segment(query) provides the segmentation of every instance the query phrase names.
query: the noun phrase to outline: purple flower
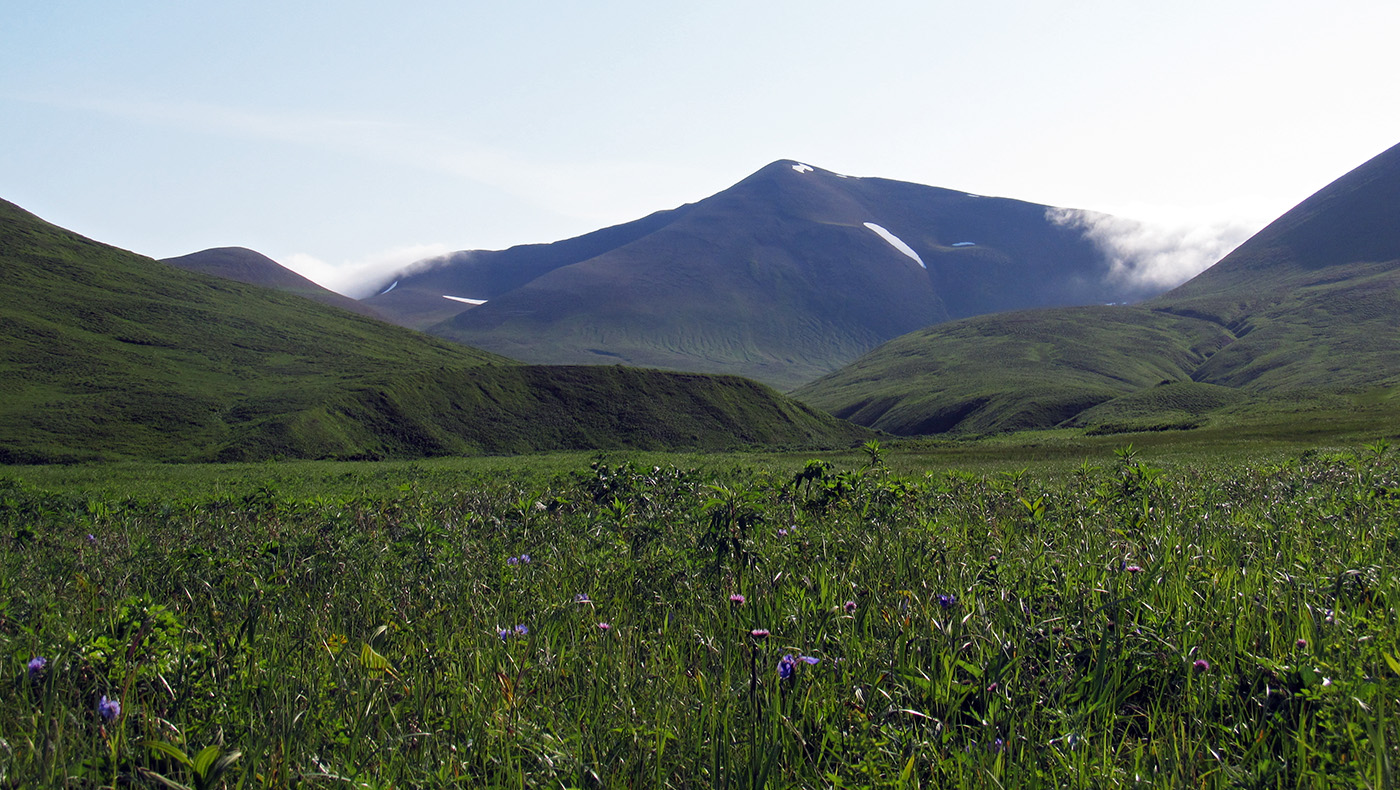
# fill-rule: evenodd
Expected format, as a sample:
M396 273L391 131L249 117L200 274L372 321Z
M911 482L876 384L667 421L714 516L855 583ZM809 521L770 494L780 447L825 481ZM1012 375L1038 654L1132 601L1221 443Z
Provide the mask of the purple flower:
M37 656L30 659L27 664L27 671L28 677L32 680L37 678L43 671L47 663L46 659L41 656Z
M788 530L784 529L779 529L776 534L780 537L787 537L789 534Z
M941 594L937 596L937 603L945 610L951 609L953 607L957 604L957 600L956 596L949 594Z
M599 622L597 627L602 631L605 632L611 629L611 625L606 622Z
M97 545L97 537L93 534L90 533L86 535L86 540L89 545Z
M1193 664L1194 671L1198 673L1204 673L1209 672L1211 667L1208 661L1204 659L1197 659Z
M1299 638L1296 642L1296 646L1301 649L1306 648L1308 644L1307 640L1303 638Z
M791 678L798 662L802 662L810 665L814 665L820 662L819 658L808 656L787 654L779 660L778 669L780 679L787 680Z
M503 641L507 640L511 636L513 632L509 629L499 629L498 634L499 638Z
M750 635L754 638L760 640L767 638L770 634L770 631L766 629L755 629L750 632Z
M1144 569L1137 565L1128 565L1123 569L1127 572L1131 574L1135 574L1140 572Z
M517 557L513 556L506 560L507 565L513 566L518 564L519 560Z
M575 602L580 603L589 603L592 601L586 593L580 593L575 596Z
M729 596L729 601L734 605L741 605L746 601L745 596L736 593Z
M101 698L97 706L97 712L104 722L110 722L121 716L121 706L119 700L111 699L104 695Z
M846 613L850 614L855 612L857 608L857 603L853 600L849 600L844 603L844 609Z
M521 624L514 627L514 634L517 636L524 636L528 635L529 631L528 626Z
M530 555L526 554L519 555L519 561L523 564L529 564L531 560Z

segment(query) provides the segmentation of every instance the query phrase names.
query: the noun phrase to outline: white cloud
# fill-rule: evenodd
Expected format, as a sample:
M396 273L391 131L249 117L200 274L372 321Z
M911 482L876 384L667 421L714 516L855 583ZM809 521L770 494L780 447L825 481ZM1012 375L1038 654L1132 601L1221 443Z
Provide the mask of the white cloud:
M1179 215L1172 219L1145 221L1081 210L1052 207L1046 210L1047 219L1056 224L1082 230L1111 261L1110 278L1157 292L1179 285L1214 264L1258 230L1262 223L1234 219L1189 219Z
M393 276L416 264L425 264L452 251L445 244L436 243L406 245L378 252L358 259L331 263L306 253L296 253L279 260L281 264L324 287L353 298L364 298L380 291Z

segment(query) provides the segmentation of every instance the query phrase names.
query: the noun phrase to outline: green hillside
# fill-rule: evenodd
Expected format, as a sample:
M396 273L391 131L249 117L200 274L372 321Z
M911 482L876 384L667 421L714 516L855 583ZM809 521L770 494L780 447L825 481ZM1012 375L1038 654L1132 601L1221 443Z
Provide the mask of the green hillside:
M991 315L935 326L894 340L842 370L794 392L795 397L857 423L898 434L913 435L958 431L980 433L1056 425L1095 405L1160 382L1191 378L1189 373L1234 338L1229 332L1208 321L1129 307L1098 306Z
M6 397L0 400L0 463L139 458L169 460L287 457L402 457L453 452L549 449L559 441L570 447L659 446L716 446L749 440L822 444L854 442L854 430L738 379L667 379L667 374L599 368L552 373L550 369L519 370L514 361L335 309L289 294L182 270L78 236L0 200L0 373L6 381ZM635 406L627 397L632 386L653 401ZM592 411L558 409L559 403L592 404ZM736 419L749 419L754 427L736 431Z
M1280 218L1207 271L1172 292L1137 306L1034 311L965 320L912 333L883 345L846 368L795 391L798 398L855 422L900 434L977 433L1067 425L1103 432L1194 428L1227 413L1297 409L1298 399L1326 399L1326 393L1384 393L1400 383L1400 229L1392 220L1400 211L1400 149L1399 145L1352 171Z

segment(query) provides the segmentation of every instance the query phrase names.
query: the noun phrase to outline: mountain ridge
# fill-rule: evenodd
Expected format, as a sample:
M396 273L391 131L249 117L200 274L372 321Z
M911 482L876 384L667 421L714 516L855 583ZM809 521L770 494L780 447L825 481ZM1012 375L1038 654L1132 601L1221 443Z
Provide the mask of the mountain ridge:
M839 367L883 341L943 320L1009 309L1136 300L1153 291L1109 277L1112 266L1106 253L1082 230L1052 221L1048 206L884 179L846 176L791 160L779 160L703 200L562 242L457 254L410 268L392 280L393 287L365 300L398 322L533 363L620 362L662 368L745 375L779 387L794 386ZM453 296L486 301L476 307L450 303Z

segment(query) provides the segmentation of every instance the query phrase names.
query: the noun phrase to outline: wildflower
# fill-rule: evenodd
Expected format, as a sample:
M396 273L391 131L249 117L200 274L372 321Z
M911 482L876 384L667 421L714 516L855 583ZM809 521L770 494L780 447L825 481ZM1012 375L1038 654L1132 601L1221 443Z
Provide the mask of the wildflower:
M850 614L855 612L857 608L857 603L853 600L849 600L844 603L844 609L846 613Z
M733 594L729 596L729 601L734 605L739 605L743 604L746 600L745 596L738 594Z
M119 700L111 699L104 695L100 700L97 707L97 712L104 722L111 722L121 715L121 706Z
M522 624L515 626L514 631L515 635L520 636L524 636L528 635L529 631L528 627Z
M750 632L750 635L754 638L760 640L767 638L770 634L770 631L766 629L755 629Z
M576 603L590 603L591 601L590 597L585 593L578 593L574 599Z
M938 604L945 610L950 609L957 604L957 600L956 596L949 594L939 594L937 597Z
M1296 646L1301 649L1306 648L1308 644L1307 640L1303 638L1299 638L1296 642Z
M512 556L506 560L507 565L512 566L517 565L519 561L518 557Z
M507 640L512 634L511 629L499 629L498 634L499 638L503 641Z
M97 537L93 534L90 533L86 535L86 542L90 545L97 545Z
M811 665L819 663L820 659L814 657L788 654L779 659L778 670L780 679L785 680L790 680L799 661Z
M779 529L776 534L780 537L787 537L789 534L788 530L784 529Z
M531 561L530 555L526 554L519 555L519 561L523 564L529 564Z
M1193 664L1194 671L1198 673L1208 673L1211 667L1208 661L1204 659L1197 659Z
M611 629L611 625L606 622L600 622L596 625L601 631L606 632Z
M47 663L46 659L41 656L37 656L30 659L27 664L27 671L28 677L32 680L38 678L44 669Z
M1131 574L1135 574L1140 572L1144 569L1137 565L1128 565L1123 569L1127 572Z

